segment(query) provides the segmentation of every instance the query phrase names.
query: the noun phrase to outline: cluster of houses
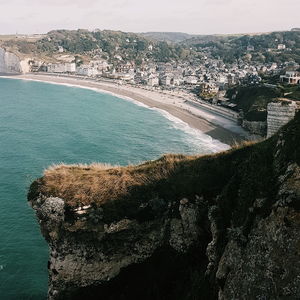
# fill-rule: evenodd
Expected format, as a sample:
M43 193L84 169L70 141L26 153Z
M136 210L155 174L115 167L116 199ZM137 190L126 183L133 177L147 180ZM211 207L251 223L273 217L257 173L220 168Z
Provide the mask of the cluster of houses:
M225 96L228 88L238 85L254 85L261 84L262 79L262 75L278 76L280 82L293 85L300 84L300 72L295 70L300 70L300 65L294 62L278 63L255 63L240 59L231 64L226 64L220 59L215 59L207 55L198 60L193 61L171 62L153 62L147 61L138 66L133 62L124 60L117 57L113 60L103 59L99 57L86 63L76 60L74 56L60 56L65 59L57 63L50 63L38 62L33 60L29 62L32 72L46 72L50 74L64 74L104 80L108 80L119 83L148 87L148 89L173 90L180 90L186 92L193 92L193 96L197 93L201 99L209 102L213 105L219 105L213 109L221 109L223 113L231 113L240 114L236 106L238 106ZM291 118L282 118L283 113L282 110L287 109L283 106L273 108L270 106L276 112L271 111L268 121L270 129L268 135L272 133L271 129L279 126ZM251 122L244 119L241 126L255 134L265 135L267 126L266 121L260 122ZM263 84L272 88L277 86L272 84Z
M270 52L274 51L275 50L279 50L283 51L283 50L287 51L291 51L291 49L286 47L286 45L281 43L280 43L278 44L277 44L276 48L272 49L273 48L268 48L267 51ZM254 46L249 44L247 47L247 50L248 52L255 51L255 47Z
M197 90L202 99L214 101L216 99L223 104L231 105L225 97L226 90L231 86L244 84L249 85L259 84L261 81L261 74L278 75L282 74L283 70L290 68L295 69L299 68L298 64L289 62L284 64L270 63L250 63L243 60L239 60L235 63L231 64L226 64L221 60L205 57L203 61L189 62L191 61L162 63L148 62L141 65L137 66L132 62L118 60L111 63L104 59L92 60L87 64L77 64L73 61L71 62L49 63L50 64L32 62L32 71L41 71L58 74L72 74L86 77L105 78L119 82L137 85L144 85L152 88L169 89ZM300 84L300 73L295 71L287 71L285 75L280 75L280 81L290 84Z
M65 73L91 77L102 77L124 81L134 84L142 84L150 86L157 86L174 87L188 85L199 85L204 84L205 89L210 88L215 91L218 87L221 91L224 87L243 83L254 84L260 82L260 73L270 73L274 74L279 73L285 66L274 63L270 64L263 64L251 65L243 62L227 65L218 60L209 59L204 64L194 65L189 62L179 63L150 63L137 67L132 63L129 62L116 65L110 64L104 60L99 60L91 61L87 64L76 65L75 62L52 63L46 64L32 62L31 71L41 71L51 73ZM289 83L294 83L294 79L299 77L297 72L292 73L286 73L292 78Z

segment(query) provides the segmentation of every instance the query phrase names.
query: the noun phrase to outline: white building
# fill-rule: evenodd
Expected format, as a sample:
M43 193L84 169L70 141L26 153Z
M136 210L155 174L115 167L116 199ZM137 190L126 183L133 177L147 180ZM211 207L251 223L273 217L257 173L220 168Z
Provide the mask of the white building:
M80 65L82 66L78 67L76 72L78 75L87 76L95 76L99 74L99 70L98 72L97 68L89 66L90 65Z
M164 86L170 86L171 84L172 77L169 75L165 75L163 76L162 76L160 80L160 84Z
M172 82L174 86L178 86L182 84L184 82L182 78L179 76L174 76L173 80L172 81Z
M108 72L105 72L101 75L104 77L117 80L128 81L132 81L134 77L132 77L134 76L128 73L121 73L113 71L112 73Z
M247 51L254 51L254 46L250 45L247 46Z
M123 59L120 55L116 55L113 57L120 61L124 60Z
M284 44L278 44L277 48L278 50L282 50L286 49L286 45Z
M75 73L76 71L76 64L74 63L59 63L57 64L49 64L47 67L47 72L54 73Z
M198 83L198 78L195 76L186 76L184 77L184 81L187 85L188 84L194 85Z
M92 60L94 61L90 61L89 65L92 67L96 68L99 72L100 73L105 72L109 70L109 63L108 65L107 61L103 60Z
M150 76L147 81L147 85L152 86L158 86L159 84L159 78L156 76Z
M62 46L58 46L58 51L59 53L63 53L64 52L64 48Z
M291 84L300 84L300 72L292 71L286 71L286 74L280 76L280 82Z
M219 74L218 73L217 82L220 83L226 83L227 81L227 77L225 75Z

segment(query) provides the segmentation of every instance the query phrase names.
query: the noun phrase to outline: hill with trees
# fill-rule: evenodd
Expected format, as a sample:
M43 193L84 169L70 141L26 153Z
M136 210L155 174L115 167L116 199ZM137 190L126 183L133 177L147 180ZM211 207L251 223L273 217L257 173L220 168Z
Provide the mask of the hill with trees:
M115 60L115 55L120 60L133 62L140 64L145 61L154 61L167 62L184 58L188 55L184 45L177 45L168 43L164 41L155 41L138 34L107 30L100 30L90 31L82 29L77 30L55 30L48 33L40 39L34 42L24 39L13 39L2 42L2 46L10 48L17 52L25 54L40 54L44 56L52 56L59 51L57 50L61 47L68 53L88 56L91 58L103 58L111 61Z
M148 32L144 33L141 33L140 35L146 38L147 38L159 41L163 41L167 42L178 43L183 42L194 37L196 37L196 35L191 35L186 33L176 32Z
M300 31L294 29L290 31L266 33L265 34L223 35L191 35L183 33L169 32L152 32L140 34L108 30L98 30L90 31L83 29L76 30L57 30L51 31L39 39L32 40L25 38L0 39L0 46L7 47L15 52L23 54L38 54L45 57L51 57L61 47L67 52L71 54L82 55L92 58L96 57L106 59L112 62L115 61L115 56L118 56L117 60L134 62L138 65L144 62L148 62L195 61L205 55L216 59L220 59L227 63L232 63L242 60L251 63L270 63L274 62L279 63L294 61L300 64Z
M184 41L183 44L195 47L197 51L207 51L215 58L220 58L227 62L231 63L239 59L243 59L247 55L246 59L259 62L276 62L278 63L288 61L295 61L300 64L300 31L294 31L276 32L253 35L225 35L203 36L195 37L191 39ZM284 45L285 49L277 49L280 44Z

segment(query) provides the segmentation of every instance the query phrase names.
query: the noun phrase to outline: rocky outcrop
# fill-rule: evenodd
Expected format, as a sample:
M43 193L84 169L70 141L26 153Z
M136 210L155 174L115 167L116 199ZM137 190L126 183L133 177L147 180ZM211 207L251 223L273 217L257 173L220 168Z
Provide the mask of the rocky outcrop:
M21 73L23 72L21 65L21 62L18 56L13 53L9 52L2 48L0 48L0 73L8 74L12 74Z
M31 185L28 198L37 215L42 233L50 246L49 275L49 299L298 299L300 295L300 167L300 114L269 140L212 156L194 157L171 155L138 166L112 167L95 165L87 166L59 166L47 170L43 176Z
M267 137L269 137L276 133L280 128L286 124L292 119L293 119L295 115L297 110L299 110L300 106L297 103L297 102L286 99L278 99L278 101L269 103L267 109L268 113L267 120Z

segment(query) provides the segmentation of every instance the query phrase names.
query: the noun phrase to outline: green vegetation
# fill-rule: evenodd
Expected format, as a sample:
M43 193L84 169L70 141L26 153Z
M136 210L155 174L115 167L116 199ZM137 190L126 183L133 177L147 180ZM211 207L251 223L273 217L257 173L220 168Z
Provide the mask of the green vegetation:
M146 38L154 40L168 42L175 43L179 43L192 38L196 35L191 35L186 33L176 32L145 32L147 33L142 33L140 34Z
M38 41L38 45L37 46L40 51L51 53L57 52L58 46L63 47L67 52L77 54L83 54L91 56L97 55L101 55L101 57L109 57L112 62L116 54L121 57L124 62L133 61L138 64L146 60L151 60L165 62L179 59L181 55L183 47L171 45L165 42L154 42L137 34L131 33L126 33L119 31L112 31L108 30L91 32L86 30L75 30L71 31L67 30L56 30L48 33L46 37Z
M286 85L284 86L280 86L280 87L285 98L289 98L288 99L300 101L300 86L298 85Z
M258 86L239 86L228 89L226 96L229 98L232 103L237 104L237 109L242 110L244 114L244 118L249 121L266 121L267 117L267 106L270 102L274 101L278 98L284 98L292 100L300 101L300 87L296 85L277 85L274 87L269 87L262 85Z
M266 109L268 103L273 101L277 98L282 96L282 92L280 88L270 88L263 86L249 86L245 87L241 86L237 87L227 90L227 96L233 103L237 104L237 108L243 111L246 120L253 121L265 121L267 116Z
M247 59L251 61L264 63L265 62L275 62L279 63L289 61L295 61L300 64L300 31L288 31L286 32L274 32L266 34L256 35L238 35L216 36L201 36L182 42L185 44L196 47L200 51L208 47L213 57L218 58L223 58L224 61L230 63L234 62L238 59ZM285 44L287 49L283 50L277 50L278 44ZM250 45L254 47L254 51L247 51L247 46Z
M46 55L51 55L57 52L58 46L62 46L67 52L75 54L93 56L97 54L104 57L110 57L112 61L115 54L120 55L124 61L153 61L168 62L174 60L176 61L181 59L194 61L202 56L204 51L214 58L223 59L225 63L233 63L240 59L251 62L257 62L266 63L275 62L280 63L290 61L294 61L300 63L300 31L276 32L266 34L250 35L190 35L182 33L145 33L139 34L108 30L91 32L83 29L77 30L57 30L51 31L46 35L34 40L23 38L2 39L1 43L5 46L13 48L21 53L27 54L32 53L40 53ZM277 50L278 44L285 44L286 49L282 50ZM248 51L246 47L250 45L254 47L254 51Z
M59 46L63 47L65 52L71 54L83 55L92 58L96 57L108 59L112 63L116 60L115 56L119 55L124 62L133 62L140 64L145 61L149 61L168 62L173 60L177 60L190 56L190 51L183 46L171 44L161 41L155 41L138 34L107 30L101 31L91 31L80 29L78 30L57 30L51 31L37 40L33 41L26 39L17 39L13 38L0 41L2 45L22 54L39 54L46 57L51 57L58 52Z

